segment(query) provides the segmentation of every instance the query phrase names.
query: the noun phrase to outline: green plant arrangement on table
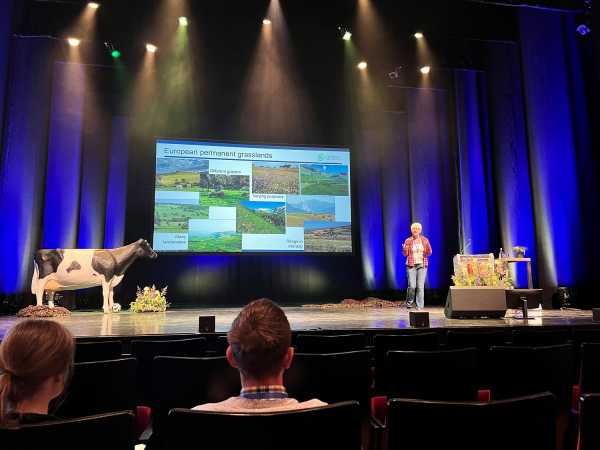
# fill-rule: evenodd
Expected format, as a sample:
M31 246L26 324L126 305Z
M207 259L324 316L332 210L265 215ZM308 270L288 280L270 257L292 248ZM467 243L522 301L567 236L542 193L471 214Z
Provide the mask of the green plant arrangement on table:
M527 250L527 247L521 246L515 246L513 247L513 251L514 253L516 258L524 258Z
M455 286L462 287L479 287L484 286L491 287L514 288L514 283L509 270L508 265L505 261L489 259L484 259L466 256L462 258L461 262L455 269L455 273L451 278Z
M136 298L130 305L130 310L137 313L148 312L165 312L170 305L167 301L166 297L167 291L167 285L161 291L154 286L153 284L152 287L145 286L142 290L138 285L136 293Z

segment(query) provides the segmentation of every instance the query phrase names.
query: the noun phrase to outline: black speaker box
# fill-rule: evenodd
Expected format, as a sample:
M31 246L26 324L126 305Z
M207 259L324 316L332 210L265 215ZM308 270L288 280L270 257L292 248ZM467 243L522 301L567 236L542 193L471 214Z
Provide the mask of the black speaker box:
M409 322L411 327L422 328L426 328L430 326L429 316L429 312L409 312Z
M471 287L465 288L452 286L449 290L444 312L447 318L458 318L462 319L477 318L501 318L505 315L507 307L506 302L505 288L479 287Z
M206 332L215 332L215 316L199 316L199 327L198 331L201 333Z

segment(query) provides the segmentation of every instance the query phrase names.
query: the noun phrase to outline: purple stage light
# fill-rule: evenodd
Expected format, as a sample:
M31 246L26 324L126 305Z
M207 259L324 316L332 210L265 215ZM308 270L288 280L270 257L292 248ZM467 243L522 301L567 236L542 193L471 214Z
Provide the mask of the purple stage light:
M581 36L585 36L591 33L591 29L585 24L580 24L576 29L576 30Z

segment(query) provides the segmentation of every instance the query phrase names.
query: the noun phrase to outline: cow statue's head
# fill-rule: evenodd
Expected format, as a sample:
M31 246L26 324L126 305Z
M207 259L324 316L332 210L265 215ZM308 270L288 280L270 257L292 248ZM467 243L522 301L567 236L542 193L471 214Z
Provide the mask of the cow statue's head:
M158 255L151 247L148 242L144 239L139 239L138 242L139 245L138 250L138 255L141 257L147 257L151 259L156 259Z

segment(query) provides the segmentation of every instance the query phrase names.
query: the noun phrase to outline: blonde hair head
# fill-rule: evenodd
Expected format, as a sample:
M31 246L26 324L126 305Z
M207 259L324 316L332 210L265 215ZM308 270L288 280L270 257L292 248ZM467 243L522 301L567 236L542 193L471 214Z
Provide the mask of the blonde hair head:
M412 222L410 229L412 230L416 228L419 228L417 229L422 230L422 224L418 222L414 222L413 224Z

